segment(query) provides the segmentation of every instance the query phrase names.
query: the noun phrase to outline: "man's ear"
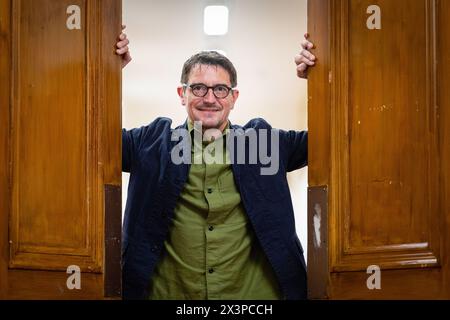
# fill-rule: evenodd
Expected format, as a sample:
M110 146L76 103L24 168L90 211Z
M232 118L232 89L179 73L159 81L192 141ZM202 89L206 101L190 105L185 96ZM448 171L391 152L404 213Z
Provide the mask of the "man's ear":
M234 105L236 102L239 96L239 90L235 89L232 92L233 101L233 105L231 109L234 109Z
M184 107L186 104L186 102L185 91L183 87L177 87L177 92L180 98L181 103Z

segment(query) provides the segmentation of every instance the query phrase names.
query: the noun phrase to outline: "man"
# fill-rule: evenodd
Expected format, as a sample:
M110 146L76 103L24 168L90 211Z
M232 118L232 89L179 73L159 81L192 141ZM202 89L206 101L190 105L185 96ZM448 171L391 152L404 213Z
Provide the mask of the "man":
M306 268L301 245L296 234L293 209L285 173L307 166L307 132L275 130L263 119L254 119L243 127L229 123L228 117L239 96L236 71L230 60L216 52L201 52L188 59L183 66L180 85L177 89L181 103L186 109L188 117L184 124L172 130L170 118L159 118L146 126L122 132L123 146L122 159L124 172L131 172L124 223L123 244L123 297L127 299L306 299ZM309 51L313 48L306 34L302 52L295 59L298 77L306 79L309 66L313 66L315 58ZM122 56L123 66L131 61L126 35L122 33L119 38L117 53Z

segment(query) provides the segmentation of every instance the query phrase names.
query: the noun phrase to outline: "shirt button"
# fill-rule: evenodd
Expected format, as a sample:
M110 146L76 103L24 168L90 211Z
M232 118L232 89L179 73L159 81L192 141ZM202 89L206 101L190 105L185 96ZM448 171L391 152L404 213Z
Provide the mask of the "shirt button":
M214 191L213 190L212 188L208 188L207 192L210 194Z
M209 226L208 230L209 228L209 231L213 231L214 230L214 226Z
M159 247L157 245L154 245L153 247L152 245L151 252L156 252L157 251Z
M215 271L213 270L215 269L211 268L207 271L211 274Z

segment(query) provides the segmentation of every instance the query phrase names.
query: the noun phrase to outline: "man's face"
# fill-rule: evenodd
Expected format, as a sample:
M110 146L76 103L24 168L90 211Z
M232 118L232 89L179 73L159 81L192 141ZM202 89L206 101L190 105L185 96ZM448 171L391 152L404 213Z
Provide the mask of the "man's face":
M198 97L193 94L191 88L178 87L177 90L180 97L182 105L186 106L187 111L189 118L192 122L201 121L203 129L209 129L214 128L223 131L227 124L230 111L234 108L234 104L238 97L239 93L237 90L233 90L227 97L221 99L215 97L212 89L209 89L205 97ZM209 87L213 87L217 85L225 85L231 87L230 77L227 71L223 68L219 66L201 65L197 65L192 68L187 85L198 84L204 84Z

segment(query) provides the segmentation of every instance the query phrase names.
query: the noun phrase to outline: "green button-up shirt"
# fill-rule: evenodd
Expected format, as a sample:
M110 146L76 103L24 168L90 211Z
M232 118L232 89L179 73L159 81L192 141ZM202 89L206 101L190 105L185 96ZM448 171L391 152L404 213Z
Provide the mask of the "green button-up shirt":
M225 135L212 142L197 143L194 138L192 153L192 163L187 182L176 205L173 223L168 237L164 244L166 250L155 269L150 285L150 299L282 299L281 293L273 271L255 236L242 204L239 192L235 184L227 150L225 146ZM211 164L210 160L216 153L227 161ZM193 124L188 121L188 126L192 137L194 132Z

